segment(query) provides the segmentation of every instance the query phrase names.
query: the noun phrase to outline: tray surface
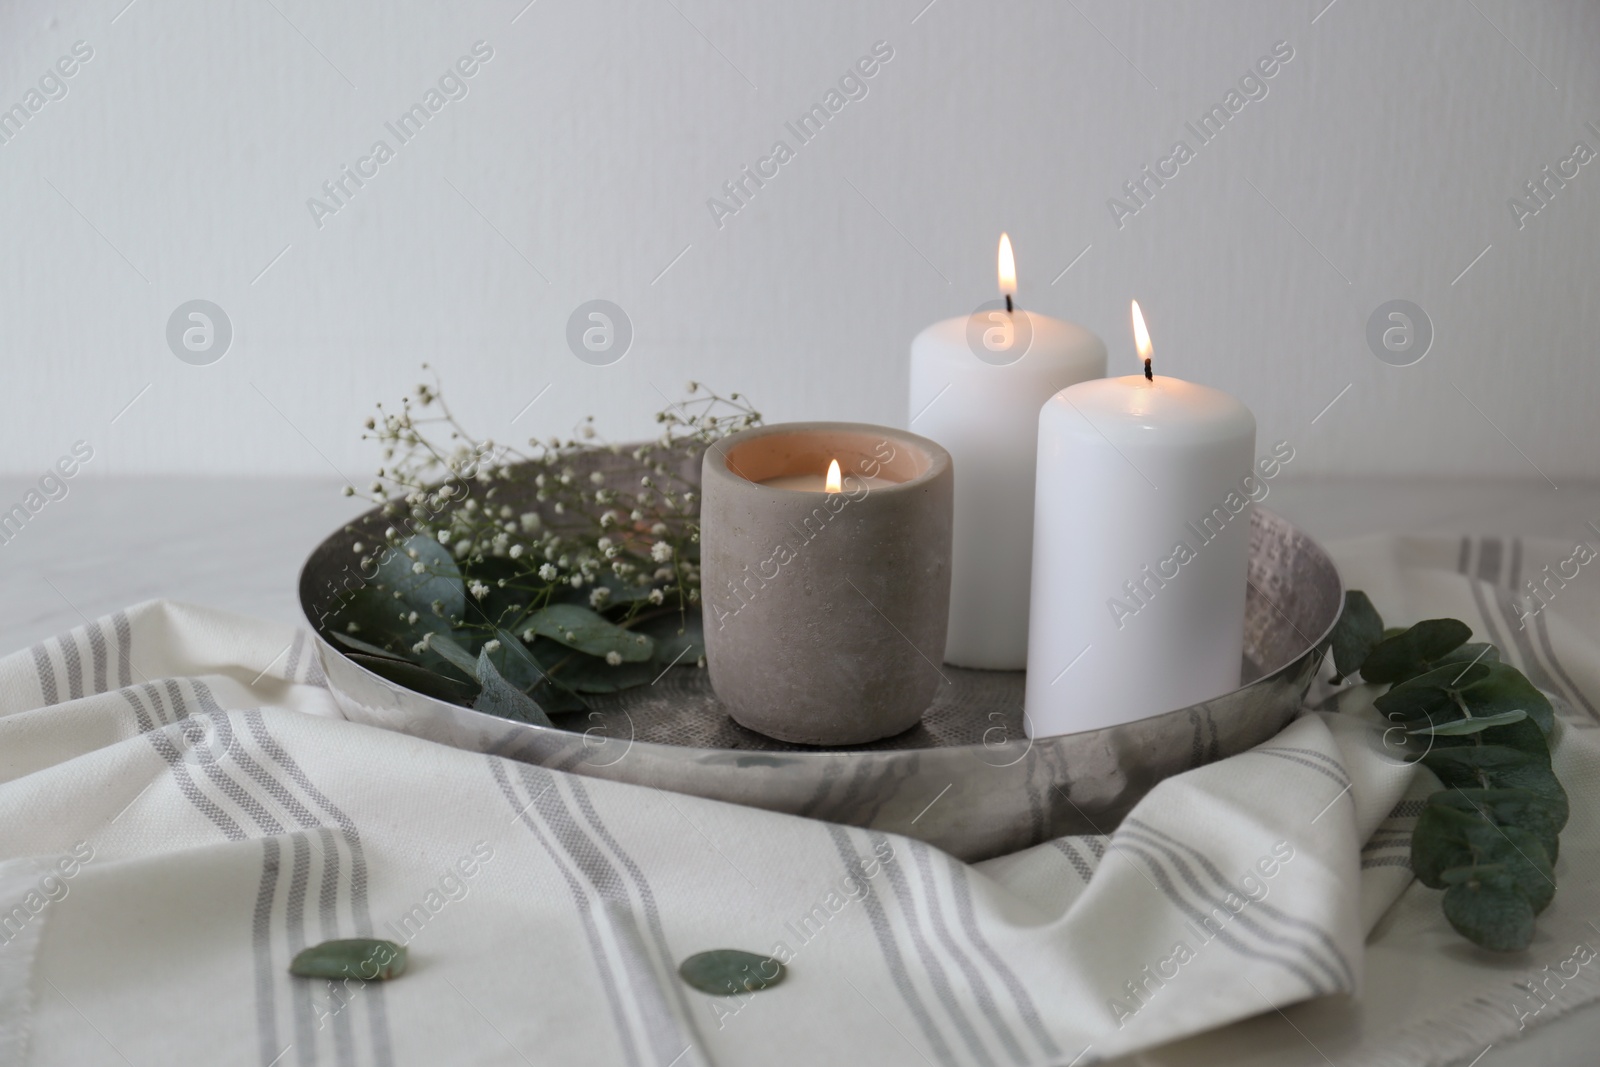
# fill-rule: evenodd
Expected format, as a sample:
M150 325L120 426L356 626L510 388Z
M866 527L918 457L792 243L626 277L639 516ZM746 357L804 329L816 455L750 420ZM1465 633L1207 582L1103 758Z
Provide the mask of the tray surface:
M1024 673L939 668L948 681L918 725L899 735L865 745L828 749L781 742L740 727L716 701L705 669L669 668L655 684L591 699L591 710L556 716L554 729L503 720L419 694L380 677L346 657L317 622L348 576L352 542L379 536L385 521L374 512L332 535L312 553L301 574L300 593L334 696L347 718L459 747L589 775L918 837L971 862L1071 833L1106 832L1160 779L1263 743L1296 716L1342 606L1343 588L1334 566L1320 546L1281 517L1259 507L1253 510L1241 688L1211 700L1120 726L1033 740L1022 731ZM950 802L929 806L948 791Z

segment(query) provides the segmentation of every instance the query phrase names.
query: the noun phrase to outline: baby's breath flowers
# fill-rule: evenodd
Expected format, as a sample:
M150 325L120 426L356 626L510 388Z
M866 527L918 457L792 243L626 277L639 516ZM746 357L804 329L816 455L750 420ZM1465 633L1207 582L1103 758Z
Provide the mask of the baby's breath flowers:
M364 569L401 553L419 582L445 573L461 592L459 615L435 601L433 614L444 620L451 640L472 653L506 654L506 639L525 645L553 678L576 655L613 668L636 665L639 656L601 648L593 634L547 625L553 611L594 619L614 643L617 630L634 630L644 645L653 619L673 619L680 634L700 604L698 472L701 455L709 443L760 423L760 415L738 392L724 398L692 381L687 388L690 398L655 415L660 432L654 440L626 446L603 441L591 417L582 420L570 437L530 438L524 449L471 434L450 410L436 380L418 385L395 411L379 405L362 434L382 450L378 477L364 495L380 508L384 544L355 543ZM438 622L401 611L391 634L373 635L370 615L362 638L391 650L410 650L425 668L432 648L417 627L438 629ZM551 642L557 643L560 662L551 661Z

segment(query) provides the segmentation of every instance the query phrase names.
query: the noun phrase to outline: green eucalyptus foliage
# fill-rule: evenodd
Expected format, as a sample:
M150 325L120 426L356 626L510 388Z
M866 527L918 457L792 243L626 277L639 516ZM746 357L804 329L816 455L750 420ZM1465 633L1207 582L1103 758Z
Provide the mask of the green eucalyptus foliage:
M1458 933L1486 949L1519 951L1531 943L1536 917L1553 900L1559 833L1568 818L1567 795L1552 770L1549 740L1555 721L1550 701L1488 643L1469 643L1471 629L1455 619L1425 620L1405 629L1386 629L1366 594L1351 590L1332 639L1337 683L1358 674L1362 681L1390 686L1373 703L1393 727L1422 742L1418 758L1446 787L1430 796L1413 832L1411 864L1418 880L1441 891L1444 915Z
M712 442L761 423L761 415L739 393L725 398L689 382L689 399L660 411L661 437L626 447L601 443L589 419L572 439L529 440L529 452L473 437L451 414L438 388L424 384L397 411L380 409L365 425L386 459L368 493L378 507L349 545L359 562L360 585L344 595L324 633L343 644L348 658L392 682L445 701L517 721L549 727L550 715L587 709L587 697L659 682L673 666L704 667L704 638L700 607L698 458Z

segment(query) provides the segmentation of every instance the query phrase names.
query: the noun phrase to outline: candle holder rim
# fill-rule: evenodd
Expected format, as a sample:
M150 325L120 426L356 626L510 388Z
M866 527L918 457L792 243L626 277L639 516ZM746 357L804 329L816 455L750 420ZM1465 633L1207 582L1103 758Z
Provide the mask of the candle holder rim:
M876 435L917 448L925 454L929 463L925 470L907 480L869 489L870 494L903 492L923 487L954 466L949 451L936 442L906 430L869 423L830 421L826 422L794 422L770 424L746 429L712 442L707 447L707 453L716 452L723 462L704 466L705 475L738 487L748 486L750 491L825 496L825 491L775 488L744 476L729 467L727 450L730 445L747 443L765 437L793 433L800 429L807 431L853 433L865 436ZM845 479L858 472L844 472Z

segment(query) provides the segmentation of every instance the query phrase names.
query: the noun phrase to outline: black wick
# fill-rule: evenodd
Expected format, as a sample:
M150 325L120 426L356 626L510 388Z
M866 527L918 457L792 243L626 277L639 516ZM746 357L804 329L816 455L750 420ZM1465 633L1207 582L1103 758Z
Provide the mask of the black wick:
M1008 293L1009 294L1005 294L1005 300L1006 310L1009 314L1013 312L1013 300L1012 295Z
M1147 380L1153 381L1152 361L1149 357L1144 360L1144 374Z

